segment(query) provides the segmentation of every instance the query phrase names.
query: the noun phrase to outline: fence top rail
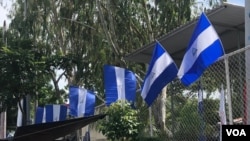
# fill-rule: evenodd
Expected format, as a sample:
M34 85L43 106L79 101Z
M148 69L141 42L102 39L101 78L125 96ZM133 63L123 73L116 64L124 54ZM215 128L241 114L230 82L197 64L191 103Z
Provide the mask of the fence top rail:
M229 53L224 55L217 60L221 60L234 55L245 51L250 49L250 45L246 46L242 48Z

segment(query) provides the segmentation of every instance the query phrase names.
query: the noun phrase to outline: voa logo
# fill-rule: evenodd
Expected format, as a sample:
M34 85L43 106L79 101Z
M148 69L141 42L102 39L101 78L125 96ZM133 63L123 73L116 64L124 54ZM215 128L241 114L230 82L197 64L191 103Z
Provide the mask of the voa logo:
M226 129L226 132L228 136L246 136L246 133L244 129Z

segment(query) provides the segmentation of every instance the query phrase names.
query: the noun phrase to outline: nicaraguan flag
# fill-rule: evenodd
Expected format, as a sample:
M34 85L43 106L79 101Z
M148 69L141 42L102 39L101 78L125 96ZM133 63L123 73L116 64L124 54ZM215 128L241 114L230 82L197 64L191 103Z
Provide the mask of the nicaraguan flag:
M63 105L52 104L50 105L45 105L44 109L43 107L38 107L36 111L36 116L35 121L36 125L38 123L42 123L53 122L66 120L67 114L67 106Z
M148 105L149 106L150 106L160 93L163 88L170 82L175 78L176 78L178 70L176 65L171 57L159 43L157 42L155 47L151 61L148 68L147 73L144 80L142 87L141 95L142 97Z
M47 105L45 106L46 114L45 112L46 116L45 114L46 120L46 122L52 122L65 120L67 115L67 106L63 105L58 105L52 104L54 105Z
M77 117L84 117L94 115L95 105L96 98L95 94L91 91L86 89L74 86L70 86L69 91L69 99L70 111L70 115Z
M202 13L194 31L188 47L185 54L178 73L178 77L180 78L182 83L187 86L188 86L199 78L205 70L208 67L216 61L220 57L224 55L224 50L220 39L215 30L208 19L204 13Z
M134 102L135 101L136 91L136 79L135 75L132 71L122 68L114 66L106 65L104 65L104 83L106 99L106 105L108 105L108 106L112 103L117 101L118 100L126 100L130 102Z

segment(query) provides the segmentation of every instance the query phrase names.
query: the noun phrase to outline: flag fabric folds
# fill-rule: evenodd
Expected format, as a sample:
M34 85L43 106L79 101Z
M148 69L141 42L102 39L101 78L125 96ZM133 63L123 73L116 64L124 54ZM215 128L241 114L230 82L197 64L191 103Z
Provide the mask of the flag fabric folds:
M178 69L176 65L171 57L161 45L161 44L157 42L154 50L153 55L146 74L142 87L141 95L143 99L144 99L148 106L150 106L160 93L163 88L170 82L174 79L175 79L177 75Z
M135 101L136 91L136 79L135 74L131 71L127 69L122 68L115 66L108 65L104 65L104 83L106 99L106 105L108 105L108 106L112 103L117 101L118 100L126 100L132 103Z
M75 117L84 117L94 115L95 106L96 98L95 93L91 91L86 89L74 86L70 86L69 91L69 103L70 115L74 116Z
M208 67L218 60L218 58L224 55L224 50L221 41L214 28L204 13L202 13L198 22L196 26L192 36L185 54L183 60L179 69L178 76L181 81L184 85L188 86L197 80Z
M224 90L223 85L221 86L220 97L220 102L219 113L221 125L226 125L227 124L226 119L225 105L225 101Z
M36 111L36 115L35 122L36 124L41 123L53 122L57 121L61 121L66 120L67 114L67 106L65 105L49 104L50 105L45 105L45 107L38 107Z

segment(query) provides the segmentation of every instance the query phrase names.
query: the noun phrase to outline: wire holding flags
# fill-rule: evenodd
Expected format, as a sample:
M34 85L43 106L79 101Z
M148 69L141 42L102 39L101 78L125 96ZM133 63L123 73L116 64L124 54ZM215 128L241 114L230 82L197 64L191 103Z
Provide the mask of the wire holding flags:
M151 61L146 75L142 86L142 90L141 95L143 99L144 99L148 106L150 106L160 93L163 88L170 82L175 78L176 78L178 70L176 65L173 60L170 56L161 45L161 44L157 42L155 47Z
M118 100L126 100L130 102L134 102L135 101L136 91L136 79L135 75L132 71L122 68L114 66L108 65L104 65L104 83L106 99L106 105L108 105L108 106L112 103L117 101Z
M202 75L206 68L207 68L211 65L218 60L218 58L224 55L224 50L221 41L214 28L206 16L205 13L202 13L194 31L183 59L178 73L178 77L180 78L182 83L187 86L188 86L194 82Z

